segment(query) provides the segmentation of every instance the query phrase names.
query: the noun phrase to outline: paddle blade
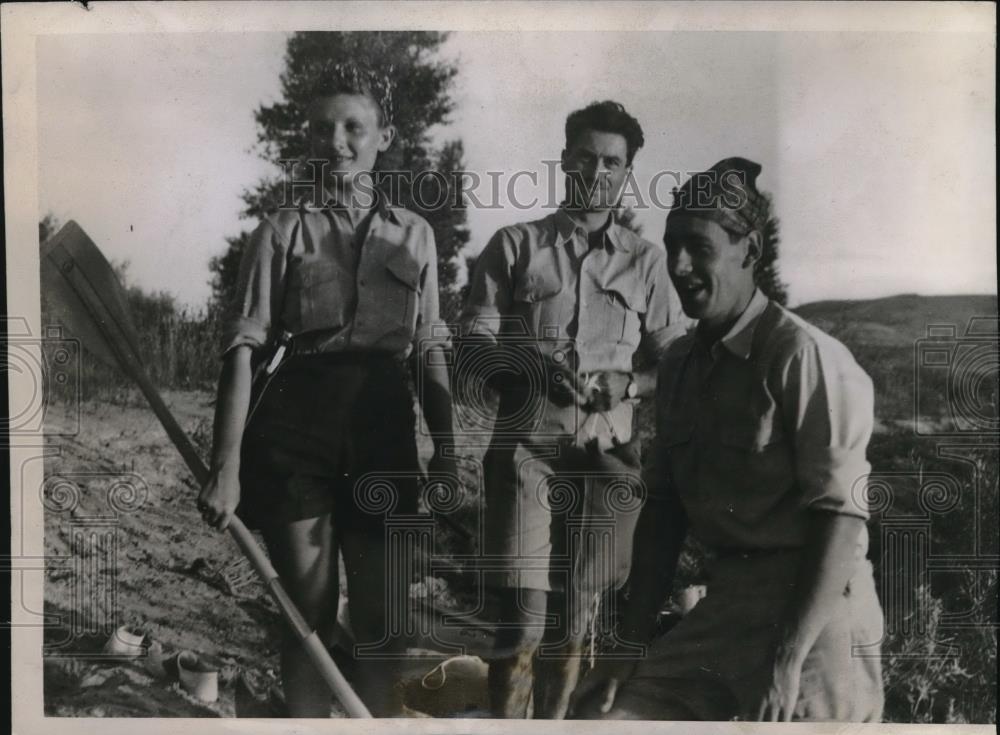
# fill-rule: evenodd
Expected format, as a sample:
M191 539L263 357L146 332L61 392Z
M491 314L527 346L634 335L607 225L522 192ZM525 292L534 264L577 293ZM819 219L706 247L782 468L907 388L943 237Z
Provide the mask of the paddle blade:
M76 222L69 221L41 247L41 274L43 294L58 318L91 353L111 366L120 368L133 375L142 370L136 329L129 315L125 293L112 268L99 249Z

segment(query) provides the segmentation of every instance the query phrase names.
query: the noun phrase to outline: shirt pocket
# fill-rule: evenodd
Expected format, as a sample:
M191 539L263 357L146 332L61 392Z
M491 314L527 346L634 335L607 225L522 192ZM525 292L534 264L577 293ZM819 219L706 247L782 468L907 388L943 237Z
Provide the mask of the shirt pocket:
M668 419L660 424L658 431L658 439L656 443L659 450L665 454L666 463L671 475L689 465L693 460L693 449L694 425L690 422Z
M646 310L645 290L642 283L633 277L628 278L618 278L600 287L603 303L600 310L603 327L600 331L609 338L619 343L637 348L640 340L640 332L641 316Z
M725 423L719 430L719 441L722 445L735 450L751 453L759 453L769 450L782 442L784 435L779 424L773 421L749 418L736 420Z
M345 275L342 267L336 262L324 260L300 263L290 273L288 299L298 306L300 324L289 323L287 327L291 332L338 328L347 322L347 303L344 297L343 280Z
M513 292L515 316L523 322L510 330L542 339L557 339L562 333L564 326L558 296L561 291L561 284L557 278L549 274L527 273L517 281Z
M714 463L717 471L721 472L746 493L745 498L750 505L767 506L766 497L776 500L776 496L787 492L794 479L792 452L780 423L773 413L764 417L739 417L724 423L719 427L718 440L720 450ZM757 498L758 502L751 502L751 498Z
M400 250L399 254L387 260L385 266L386 277L383 286L382 312L390 323L386 325L389 332L401 329L410 339L415 332L419 308L420 284L422 268L420 263L407 252Z

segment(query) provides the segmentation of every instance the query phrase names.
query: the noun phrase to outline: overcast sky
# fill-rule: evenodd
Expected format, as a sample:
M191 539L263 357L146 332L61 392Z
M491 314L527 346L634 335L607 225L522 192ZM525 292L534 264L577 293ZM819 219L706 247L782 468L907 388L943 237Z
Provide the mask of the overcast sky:
M700 171L725 156L744 155L763 164L760 186L773 192L782 227L782 271L796 303L825 299L868 298L905 292L930 293L995 293L996 276L993 36L985 34L738 33L720 32L455 33L443 53L459 63L452 123L434 131L435 141L461 137L471 171L539 171L538 192L523 179L519 195L545 194L548 172L542 161L558 159L566 114L595 99L618 99L642 122L647 140L634 165L639 191L646 192L657 171ZM201 305L209 295L207 260L225 249L224 238L254 224L239 219L240 191L270 170L251 150L256 137L253 109L278 99L285 33L43 36L38 42L39 212L77 220L112 260L130 260L129 274L142 287L174 293L183 304ZM473 250L481 247L498 226L545 214L507 206L491 210L469 209ZM638 213L647 237L659 241L666 212L656 206Z

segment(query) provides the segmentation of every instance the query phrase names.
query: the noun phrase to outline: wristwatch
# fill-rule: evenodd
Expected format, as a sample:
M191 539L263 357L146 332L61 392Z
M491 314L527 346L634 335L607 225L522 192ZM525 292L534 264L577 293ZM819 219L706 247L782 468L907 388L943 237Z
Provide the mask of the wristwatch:
M625 399L634 399L638 397L639 387L635 379L634 375L630 374L630 379L625 392Z

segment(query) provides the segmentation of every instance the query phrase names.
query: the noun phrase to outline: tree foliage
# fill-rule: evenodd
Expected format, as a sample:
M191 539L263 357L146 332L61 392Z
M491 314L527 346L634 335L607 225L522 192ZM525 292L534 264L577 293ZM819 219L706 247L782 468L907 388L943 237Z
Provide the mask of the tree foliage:
M442 189L441 194L442 205L422 212L435 231L438 259L438 272L441 294L441 314L449 321L457 320L461 307L460 293L455 287L459 272L458 263L460 253L470 240L471 234L467 225L464 196L460 191L460 182L457 174L464 170L464 149L461 140L453 140L443 146L436 159L435 166L441 176L435 178ZM425 202L430 202L436 191L423 198Z
M220 337L219 322L203 310L191 311L179 305L173 295L164 291L147 291L134 284L129 277L129 260L112 260L109 264L125 295L125 306L138 336L138 348L150 377L159 386L173 388L207 388L217 380L218 362L210 357L218 353ZM65 401L78 399L81 395L91 399L118 400L132 387L132 381L120 369L109 366L84 349L77 367L79 383L47 383L48 398ZM50 295L43 287L40 296L41 322L44 327L57 326L64 328L67 336L76 337L61 320ZM40 246L59 230L63 223L49 212L38 224ZM43 351L58 348L58 342L41 341Z
M226 238L227 247L223 254L212 257L209 262L211 277L209 282L212 292L209 309L215 316L221 316L224 311L234 301L237 276L241 260L248 244L251 232L244 230L236 236Z
M53 214L50 212L45 214L38 224L39 238L39 243L43 244L59 230L62 226L62 222Z
M304 158L308 155L307 110L316 90L322 85L324 72L331 64L351 62L392 78L394 84L393 103L396 138L391 149L380 156L375 168L381 171L403 171L416 173L431 166L427 148L431 126L445 123L453 107L450 90L457 68L436 56L446 37L445 33L412 31L400 32L299 32L289 39L285 56L285 69L281 75L282 101L259 107L256 113L258 151L263 158L277 165L283 160ZM255 218L276 207L282 199L281 179L263 180L244 192L245 214ZM409 207L412 203L404 187L400 187L404 195L399 204Z
M449 93L457 68L436 56L447 34L436 32L303 32L294 34L289 40L285 57L285 69L281 76L283 101L260 107L255 114L258 127L258 141L267 160L275 161L307 154L306 123L305 112L316 90L324 81L321 76L331 63L351 62L392 78L395 88L393 96L394 124L397 130L396 156L383 157L382 168L404 162L426 143L428 130L434 125L445 122L454 105Z
M381 172L404 172L409 182L421 172L436 171L447 174L464 168L462 142L450 141L437 152L430 148L430 128L446 123L454 105L450 92L458 67L439 56L440 47L448 35L444 33L416 31L380 32L299 32L288 40L281 82L282 99L256 109L258 154L272 163L308 157L306 110L330 65L347 61L389 76L393 81L393 123L398 134L391 148L380 156L375 168ZM449 175L442 177L424 177L424 196L417 196L408 184L385 189L393 195L394 202L424 216L434 229L438 247L439 273L443 310L446 314L454 307L455 256L468 239L464 206L457 199L456 181ZM246 247L248 232L227 239L227 251L210 262L214 309L230 302L242 249ZM243 194L244 216L256 220L282 203L285 185L279 174L248 187ZM443 186L448 190L439 197L433 188ZM441 201L440 206L423 206Z
M762 233L762 255L755 267L755 281L758 288L771 299L782 305L786 305L788 300L787 286L780 277L780 271L778 263L780 239L780 220L772 215L766 220ZM768 201L768 209L772 212L770 195L764 194Z

